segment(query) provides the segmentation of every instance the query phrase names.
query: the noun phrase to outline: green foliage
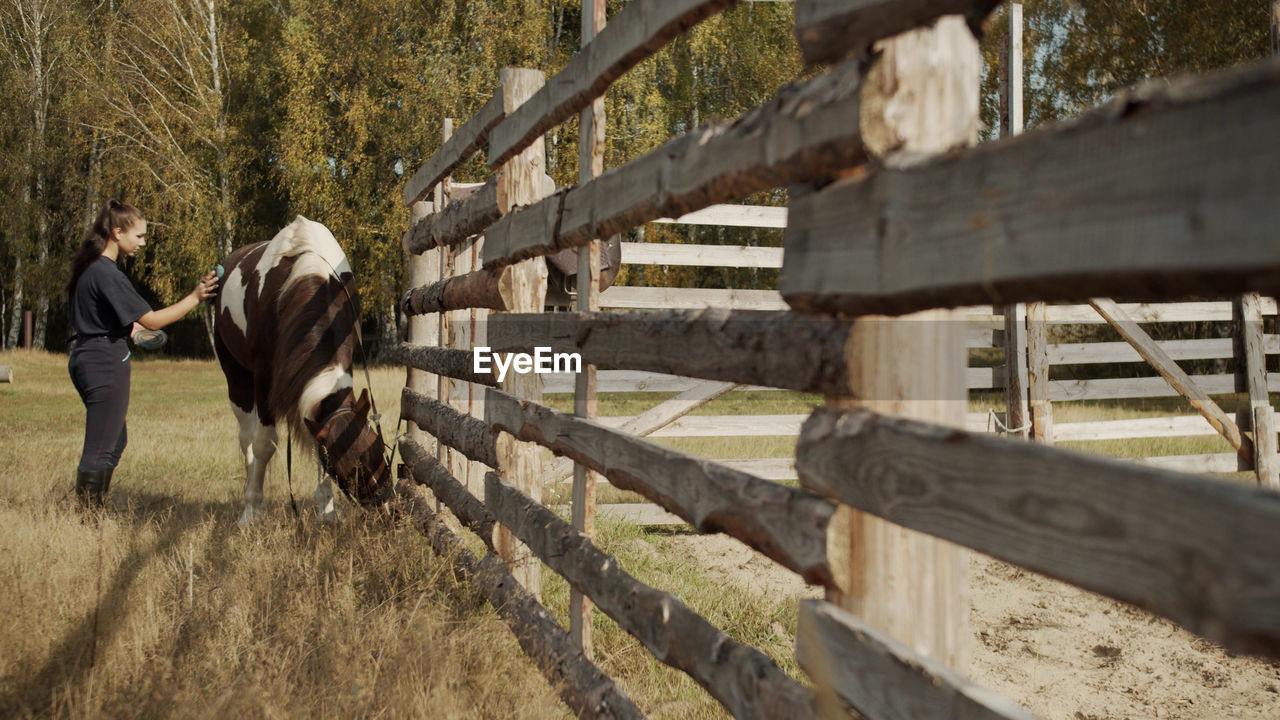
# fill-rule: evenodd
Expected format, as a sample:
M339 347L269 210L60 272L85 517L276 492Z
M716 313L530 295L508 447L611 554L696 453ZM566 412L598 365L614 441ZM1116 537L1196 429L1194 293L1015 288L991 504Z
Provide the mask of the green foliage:
M1076 0L1025 0L1024 5L1024 62L1026 127L1070 117L1143 80L1221 68L1266 57L1270 53L1269 4L1250 0L1155 0L1087 2ZM994 12L982 44L984 64L982 118L989 138L998 132L998 58L1000 45L1006 42L1008 33L1007 3Z

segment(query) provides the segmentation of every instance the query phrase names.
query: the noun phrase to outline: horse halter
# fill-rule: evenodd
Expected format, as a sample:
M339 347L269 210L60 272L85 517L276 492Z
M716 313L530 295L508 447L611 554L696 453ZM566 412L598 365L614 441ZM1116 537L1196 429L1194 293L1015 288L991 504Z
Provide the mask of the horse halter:
M389 480L372 496L363 502L349 491L339 482L337 487L352 501L358 504L385 502L394 492L394 483ZM327 426L339 415L356 413L351 405L341 405L326 415L318 424L322 427ZM337 468L332 461L326 448L323 444L317 444L323 466L327 472L336 477ZM379 423L366 419L365 428L372 427L377 437L377 441L382 443L383 447L387 445ZM354 445L348 453L360 456L372 445L372 441L357 450ZM383 458L389 473L395 453L395 447L393 443L390 458ZM369 393L370 400L372 404L372 393Z

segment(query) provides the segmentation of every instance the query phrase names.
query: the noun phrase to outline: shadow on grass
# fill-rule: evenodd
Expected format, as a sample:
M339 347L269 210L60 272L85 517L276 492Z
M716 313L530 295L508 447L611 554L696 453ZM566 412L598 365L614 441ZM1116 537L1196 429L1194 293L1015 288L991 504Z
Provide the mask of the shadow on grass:
M130 588L151 560L180 546L183 537L208 519L221 526L230 525L239 509L231 503L218 504L178 502L172 497L121 489L110 496L105 513L122 527L118 537L129 539L149 525L158 528L158 539L131 550L111 577L100 577L99 605L84 614L51 653L45 664L17 683L12 692L0 697L0 717L25 717L45 715L56 709L57 699L79 696L102 659L96 650L109 646L122 629L127 615L124 606ZM230 533L214 532L203 553L202 561L226 557Z

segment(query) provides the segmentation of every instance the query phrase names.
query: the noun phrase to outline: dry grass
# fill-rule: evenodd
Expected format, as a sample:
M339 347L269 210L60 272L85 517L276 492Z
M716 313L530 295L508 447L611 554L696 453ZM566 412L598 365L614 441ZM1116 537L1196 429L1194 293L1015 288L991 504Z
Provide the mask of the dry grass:
M0 717L566 717L567 711L520 650L511 633L475 591L460 584L413 529L388 525L346 507L336 528L313 522L315 462L295 452L293 487L303 517L300 525L290 516L282 448L266 482L268 520L246 533L234 525L242 507L243 471L221 375L213 362L141 360L134 364L128 447L113 482L106 519L97 527L85 523L71 500L74 471L82 439L83 409L66 374L65 355L0 352L0 365L14 365L16 382L0 389L0 605ZM674 593L731 635L769 652L793 676L794 602L771 603L702 578L689 559L672 549L671 534L604 522L598 543L641 580ZM686 676L656 663L640 645L597 612L598 661L654 718L724 717L723 710ZM394 431L404 371L375 368L372 382L388 436ZM564 619L568 591L564 582L548 571L545 581L547 607Z

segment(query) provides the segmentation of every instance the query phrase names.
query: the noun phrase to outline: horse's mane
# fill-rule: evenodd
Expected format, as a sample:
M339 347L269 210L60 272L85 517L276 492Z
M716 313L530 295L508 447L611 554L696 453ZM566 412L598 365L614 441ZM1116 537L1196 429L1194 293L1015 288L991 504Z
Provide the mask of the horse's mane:
M300 216L270 241L265 254L278 257L281 265L292 265L276 303L276 329L268 405L274 417L286 419L299 436L309 436L303 425L300 403L307 383L335 364L349 375L357 338L360 308L355 280L341 248L326 227Z

